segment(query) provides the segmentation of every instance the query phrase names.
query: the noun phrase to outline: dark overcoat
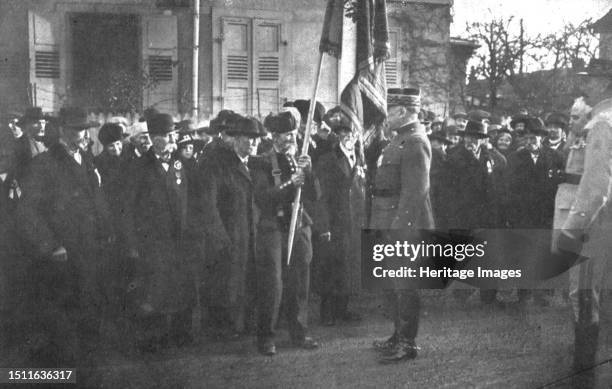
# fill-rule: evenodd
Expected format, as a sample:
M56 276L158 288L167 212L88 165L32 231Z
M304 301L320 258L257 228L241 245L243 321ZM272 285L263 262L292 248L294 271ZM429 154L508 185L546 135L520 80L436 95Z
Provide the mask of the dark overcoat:
M561 180L561 173L564 169L563 158L559 153L546 147L542 147L536 163L534 163L530 152L524 148L509 155L509 185L510 207L512 211L510 215L510 223L515 228L531 228L548 229L552 228L554 212L554 204L557 187Z
M365 171L362 161L357 161L352 169L349 162L338 145L332 151L322 156L317 164L315 172L319 180L321 191L321 199L316 202L320 210L315 214L315 224L321 225L317 230L331 233L330 249L329 256L325 260L330 263L325 272L328 283L320 286L324 294L347 295L358 292L360 288L360 267L361 230L365 225L365 198L366 182Z
M497 171L505 169L505 159L495 161L487 149L483 148L478 159L468 150L462 146L448 156L444 173L444 192L443 201L446 217L446 228L461 229L492 228L499 227L499 208L501 204L498 187L503 184L499 181L500 175Z
M206 280L209 303L216 306L239 307L245 304L247 268L254 257L255 223L255 212L251 174L232 149L219 146L215 150L215 159L209 158L199 171L199 185L201 185L201 204L202 220L205 228L206 264Z
M142 260L139 272L145 279L145 301L153 312L165 314L176 313L191 307L194 301L194 284L191 274L191 269L185 243L189 238L187 226L188 206L188 179L181 161L171 160L167 172L163 167L161 162L151 150L135 163L131 171L128 205L127 207L129 220L126 232L130 246L138 249Z
M100 274L104 264L104 256L100 255L110 240L111 232L108 207L104 198L98 173L89 154L81 153L81 165L59 144L54 144L47 152L33 158L29 171L22 180L22 196L17 207L17 219L22 236L31 252L35 264L32 268L31 281L34 288L29 308L36 314L30 324L49 337L50 347L59 346L59 353L45 354L50 358L31 362L40 365L54 363L74 363L77 347L88 347L87 341L79 345L78 339L85 340L80 335L94 333L98 330L104 302L104 297ZM54 262L50 260L51 254L60 247L65 247L67 254L67 262Z

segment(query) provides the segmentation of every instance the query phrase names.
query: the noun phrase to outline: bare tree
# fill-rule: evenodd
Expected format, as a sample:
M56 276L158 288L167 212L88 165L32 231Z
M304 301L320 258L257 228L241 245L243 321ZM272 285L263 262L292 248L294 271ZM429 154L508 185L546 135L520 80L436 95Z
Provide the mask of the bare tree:
M525 57L533 55L533 49L539 46L539 37L533 38L526 38L524 34L521 21L519 35L513 32L514 17L507 18L495 18L486 22L475 22L467 25L467 30L470 39L475 40L480 44L482 49L476 55L478 62L475 68L477 76L486 79L488 83L489 100L490 108L494 110L498 103L498 91L503 82L523 72Z

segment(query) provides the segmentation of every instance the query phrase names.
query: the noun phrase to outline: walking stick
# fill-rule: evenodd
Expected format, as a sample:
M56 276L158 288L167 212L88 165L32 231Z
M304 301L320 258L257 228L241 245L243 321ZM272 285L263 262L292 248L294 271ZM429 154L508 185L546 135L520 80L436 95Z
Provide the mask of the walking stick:
M315 81L313 89L313 93L310 102L306 127L301 152L301 156L307 155L309 149L311 133L311 129L318 91L323 57L323 52L319 52L318 65L316 69ZM295 196L292 208L292 212L289 231L287 249L287 265L289 265L291 260L292 249L297 225L297 221L301 199L301 191L302 187L298 187Z

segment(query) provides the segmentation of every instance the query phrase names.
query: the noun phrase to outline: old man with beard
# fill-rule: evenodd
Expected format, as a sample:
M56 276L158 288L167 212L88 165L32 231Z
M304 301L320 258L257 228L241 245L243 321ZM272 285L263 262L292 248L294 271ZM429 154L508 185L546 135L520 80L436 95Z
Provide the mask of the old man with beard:
M274 355L276 351L274 339L274 328L279 312L282 297L291 341L294 346L305 349L315 349L319 347L318 343L306 335L307 329L310 266L312 255L311 230L312 220L301 204L293 246L291 264L286 264L288 234L293 202L297 188L302 187L303 197L315 200L316 194L315 183L311 171L311 161L308 155L295 157L298 149L297 138L299 125L289 111L267 117L264 125L273 135L273 148L266 154L250 159L249 165L253 180L255 200L261 213L257 228L256 274L258 316L257 321L257 338L258 351L265 355Z
M176 148L176 133L171 115L165 114L156 114L147 120L147 125L152 138L152 147L137 163L132 170L130 179L128 203L126 207L128 218L126 235L128 240L130 257L136 260L138 285L142 291L141 299L137 303L136 312L142 319L146 336L137 344L142 351L153 351L173 344L179 346L190 342L191 315L194 299L193 283L186 242L193 238L189 233L187 217L190 213L188 198L188 180L185 168L181 162L171 157Z

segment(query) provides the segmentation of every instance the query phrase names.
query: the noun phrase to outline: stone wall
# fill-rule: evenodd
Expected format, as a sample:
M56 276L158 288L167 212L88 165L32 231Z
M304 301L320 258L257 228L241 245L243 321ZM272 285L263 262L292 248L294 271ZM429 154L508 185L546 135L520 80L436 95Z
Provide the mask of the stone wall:
M424 108L429 109L441 115L447 113L450 88L450 73L449 69L450 57L450 25L451 21L450 6L446 4L434 4L420 2L416 3L395 3L389 4L389 25L400 27L402 33L401 50L403 54L402 63L402 83L404 87L412 86L421 87Z

